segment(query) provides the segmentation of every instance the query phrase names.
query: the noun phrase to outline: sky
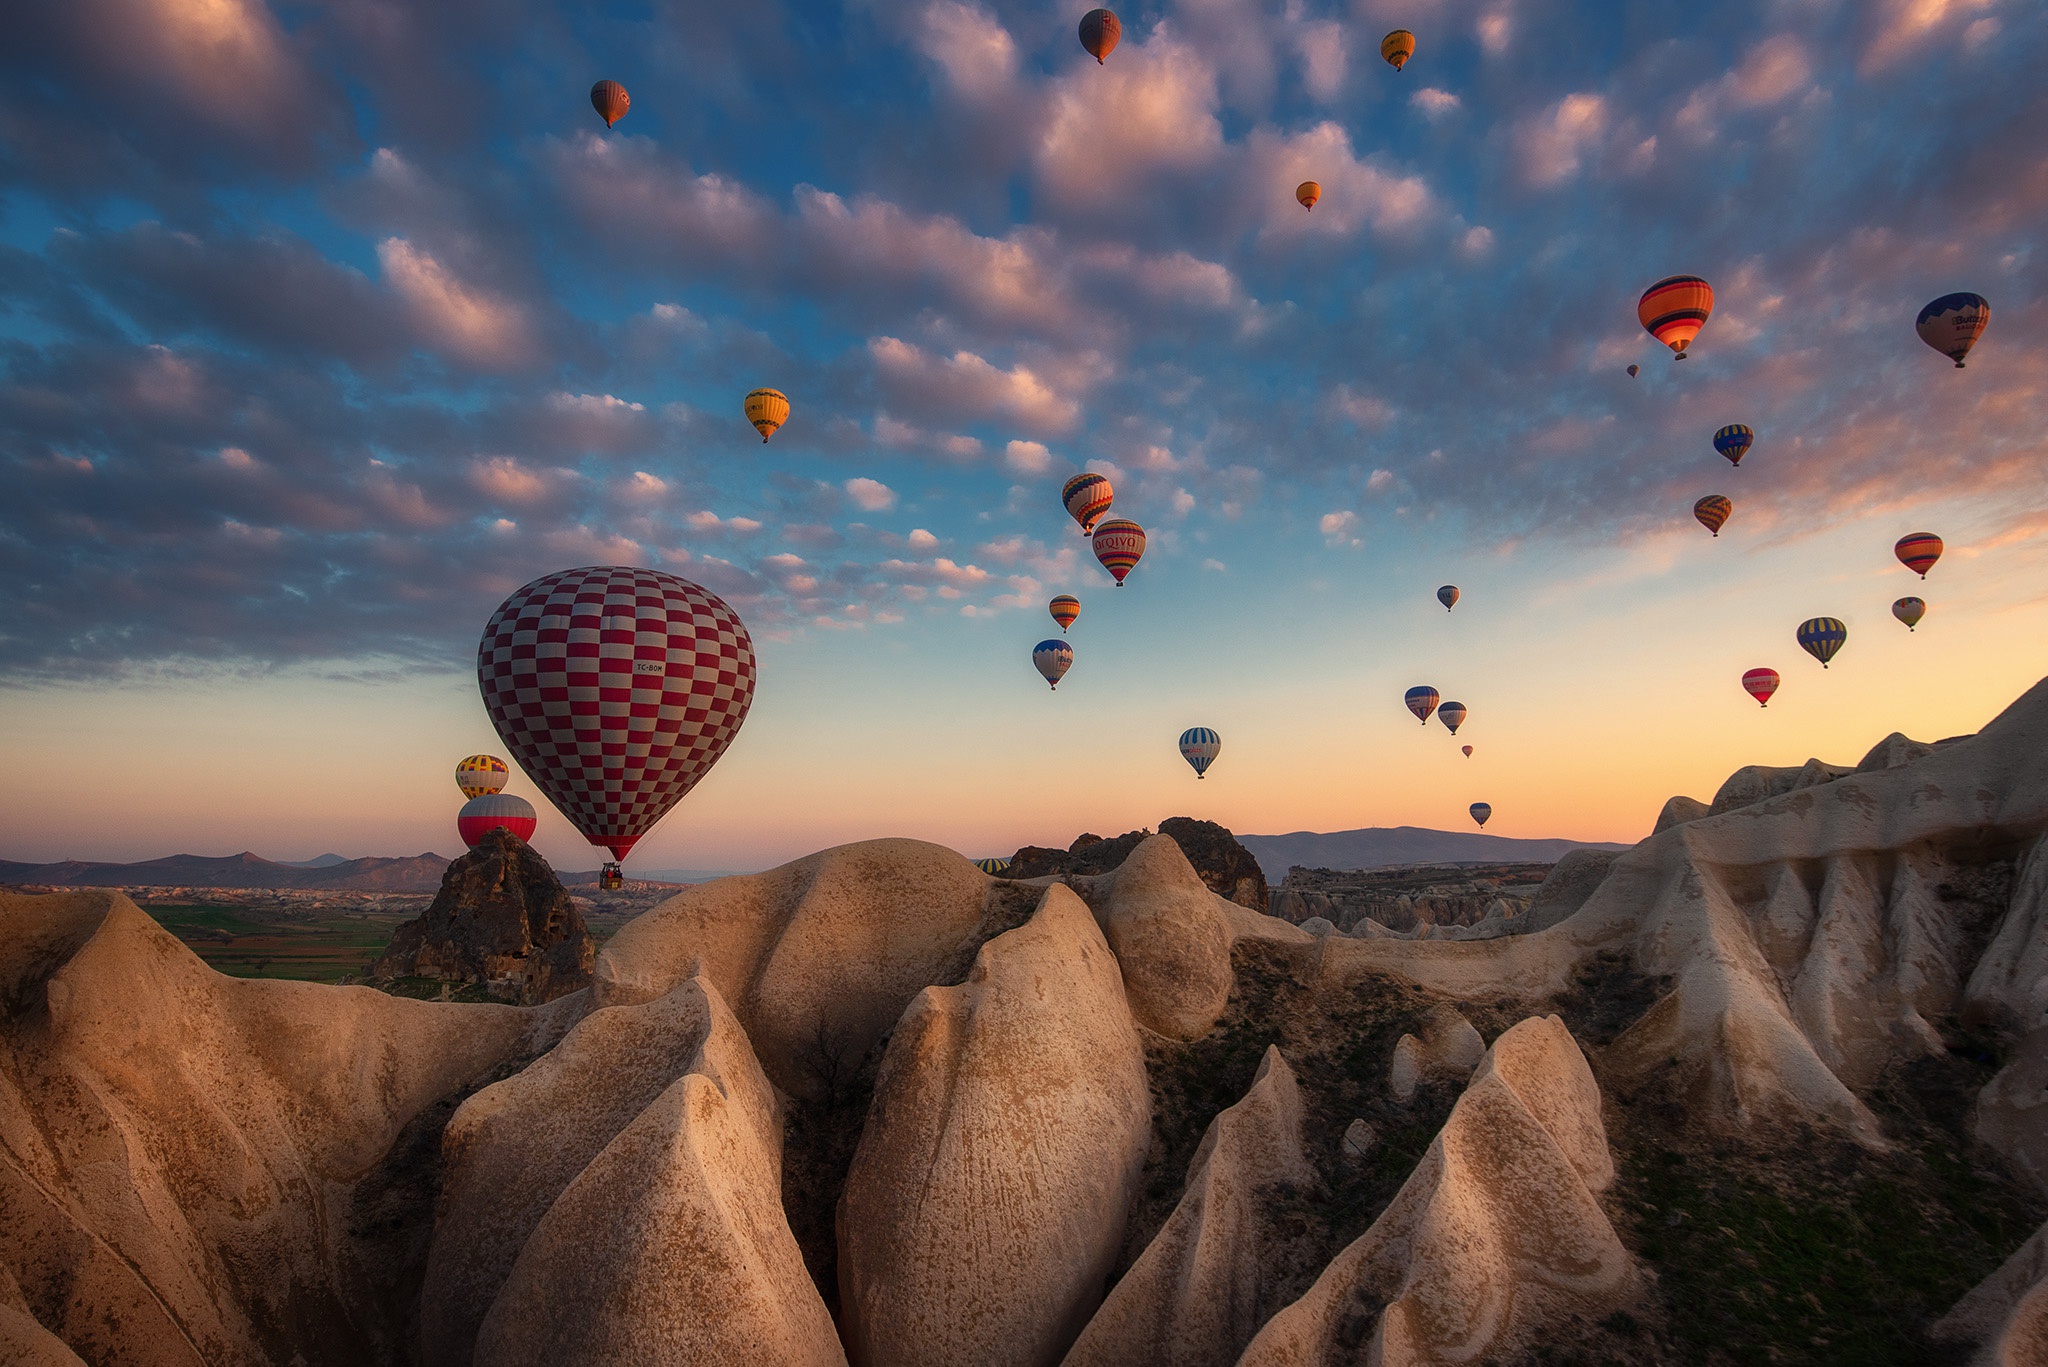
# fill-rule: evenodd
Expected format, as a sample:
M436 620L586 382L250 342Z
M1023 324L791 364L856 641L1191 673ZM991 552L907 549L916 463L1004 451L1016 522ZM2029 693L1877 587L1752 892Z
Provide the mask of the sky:
M914 835L978 856L1200 815L1247 834L1404 824L1469 830L1468 803L1490 802L1489 834L1637 840L1674 792L1705 798L1741 764L1852 763L1891 730L1926 739L1975 731L2048 670L2048 9L2022 0L1807 0L1686 6L1490 0L1207 0L1122 7L1123 43L1099 66L1075 39L1082 7L1036 3L590 4L85 0L11 16L0 84L0 858L455 853L453 762L498 742L474 683L475 642L495 606L530 579L579 564L640 564L697 581L739 611L759 653L755 707L725 759L635 851L642 868L754 869L853 838ZM1115 590L1058 502L1062 482L1101 471L1151 540L1127 586ZM1711 280L1717 308L1684 362L1641 330L1637 296L1677 272ZM1957 289L1986 295L1994 319L1963 371L1916 340L1918 307ZM1029 663L1054 593L1080 596L1073 672L1052 692ZM601 858L517 775L543 811L536 846L566 868ZM1826 671L1793 643L1799 621L1843 618L1849 641ZM1418 682L1471 708L1457 738L1401 707ZM790 395L790 422L763 446L740 410L757 385ZM1927 529L1949 548L1924 585L1891 557L1894 540ZM1174 747L1189 725L1219 730L1223 753L1199 782ZM606 77L630 89L631 112L607 131L587 96ZM1738 470L1709 443L1731 421L1759 434ZM1738 687L1753 664L1785 676L1767 710ZM1708 492L1735 503L1718 539L1690 517ZM1402 72L1377 56L1393 26L1418 39ZM1930 605L1911 634L1888 611L1909 592Z

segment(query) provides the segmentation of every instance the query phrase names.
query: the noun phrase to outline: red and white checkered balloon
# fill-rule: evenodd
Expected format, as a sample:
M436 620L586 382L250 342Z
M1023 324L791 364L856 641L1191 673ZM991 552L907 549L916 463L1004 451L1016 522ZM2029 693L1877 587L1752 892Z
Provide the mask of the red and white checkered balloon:
M676 576L634 567L604 566L566 570L540 578L512 594L491 617L478 648L478 678L490 719L517 763L585 837L620 858L686 794L723 755L750 708L756 676L751 640L736 614L716 595Z

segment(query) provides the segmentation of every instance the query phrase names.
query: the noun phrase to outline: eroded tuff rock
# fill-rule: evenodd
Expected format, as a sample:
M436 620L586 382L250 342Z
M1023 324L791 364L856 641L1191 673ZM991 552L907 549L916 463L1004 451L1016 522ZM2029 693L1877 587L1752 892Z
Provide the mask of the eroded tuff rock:
M1116 964L1089 910L1068 888L1054 885L1027 924L986 942L964 984L919 992L893 1033L839 1211L842 1326L853 1362L894 1367L975 1363L992 1367L1047 1367L1058 1362L1098 1304L1118 1250L1148 1143L1150 1100L1141 1047Z
M1944 1318L1932 1326L1931 1337L1952 1344L1978 1346L1969 1367L2037 1367L2048 1362L2048 1226L2043 1227L1983 1282L1969 1292Z
M1389 1065L1388 1090L1403 1103L1412 1099L1423 1080L1434 1076L1465 1081L1482 1060L1486 1046L1477 1031L1454 1007L1439 1005L1426 1013L1420 1034L1403 1034L1397 1042Z
M487 833L472 850L450 863L428 911L401 926L370 974L383 979L416 976L489 984L510 1000L532 1006L589 986L596 945L573 901L543 857L502 826Z
M1259 911L1268 910L1269 890L1263 870L1256 858L1225 827L1212 822L1185 817L1163 819L1157 832L1174 840L1201 881L1215 894L1240 906ZM1136 831L1108 839L1084 833L1065 851L1027 845L1017 851L1005 876L1025 880L1055 875L1093 876L1116 871L1135 850L1155 834L1150 831Z
M1132 1013L1147 1029L1175 1038L1190 1039L1207 1032L1224 1011L1232 980L1229 933L1218 912L1217 897L1197 875L1175 840L1161 833L1142 842L1115 872L1092 881L1086 895L1100 910L1101 925L1122 972Z
M1250 1091L1213 1120L1189 1166L1182 1197L1165 1224L1118 1283L1066 1357L1064 1367L1229 1367L1260 1326L1268 1265L1263 1201L1274 1188L1308 1188L1316 1177L1303 1149L1303 1102L1295 1077L1276 1047L1268 1046Z
M1600 1114L1599 1092L1581 1052L1560 1019L1526 1019L1498 1038L1416 1170L1372 1227L1332 1261L1307 1294L1268 1321L1239 1359L1243 1367L1298 1367L1366 1360L1381 1366L1478 1361L1526 1345L1550 1325L1572 1315L1597 1317L1627 1300L1637 1284L1633 1266L1595 1196L1614 1179Z

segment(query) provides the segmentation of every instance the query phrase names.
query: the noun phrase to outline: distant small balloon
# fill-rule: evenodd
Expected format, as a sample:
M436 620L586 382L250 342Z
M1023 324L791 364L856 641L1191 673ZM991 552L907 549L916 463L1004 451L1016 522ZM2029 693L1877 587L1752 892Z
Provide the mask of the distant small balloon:
M1454 735L1467 717L1468 709L1460 702L1448 701L1441 704L1437 711L1438 720Z
M1062 639L1049 639L1040 642L1034 649L1032 657L1033 664L1053 689L1073 665L1074 653L1071 646Z
M1755 435L1753 429L1743 424L1731 424L1718 430L1712 440L1714 449L1728 459L1732 465L1739 466L1742 458L1753 443Z
M1768 701L1780 685L1780 675L1773 669L1766 667L1758 667L1746 670L1742 677L1742 687L1763 706L1767 706Z
M1490 804L1483 802L1472 803L1469 809L1470 815L1482 829L1493 812Z
M1829 662L1839 651L1846 639L1846 625L1839 619L1820 617L1804 621L1797 630L1796 637L1798 644L1827 668Z
M630 97L625 87L615 80L599 80L591 89L590 96L592 105L609 128L627 113L630 107Z
M1908 596L1895 601L1891 609L1895 617L1913 631L1925 614L1926 606L1923 600L1917 597Z
M1080 615L1080 602L1075 596L1062 594L1053 598L1048 605L1049 614L1061 627L1064 633Z
M1001 876L1010 866L1012 861L1008 858L990 857L974 861L977 868L989 876Z
M1639 365L1632 364L1627 367L1627 374L1632 378L1637 377L1639 373Z
M1407 29L1397 29L1386 35L1381 44L1381 56L1398 71L1402 69L1416 49L1415 35Z
M1064 506L1078 524L1083 535L1091 534L1098 520L1109 511L1113 503L1114 492L1109 480L1100 474L1084 473L1070 478L1063 487L1061 498Z
M1681 275L1663 278L1651 286L1639 299L1638 320L1650 334L1673 351L1676 359L1686 359L1686 350L1711 315L1714 299L1711 285L1699 276Z
M1083 47L1102 64L1121 39L1121 26L1118 18L1110 9L1098 8L1085 14L1079 24L1079 38Z
M1469 759L1473 753L1474 747L1468 744L1461 747L1463 755Z
M1318 182L1311 180L1306 180L1297 187L1295 196L1304 209L1311 211L1320 197L1321 188Z
M1964 359L1988 325L1990 314L1988 301L1976 293L1960 292L1943 296L1924 306L1916 320L1916 331L1923 342L1952 359L1957 369L1964 368Z
M457 786L467 799L500 792L509 778L509 767L505 761L493 755L476 754L459 761L454 774Z
M467 846L473 848L493 829L503 826L522 841L531 840L537 826L536 809L525 799L512 794L493 793L475 796L461 808L457 818L458 834Z
M761 435L763 445L786 422L791 410L790 400L781 392L771 388L758 388L746 394L743 407L746 417Z
M1724 496L1712 495L1698 499L1694 506L1694 514L1697 520L1717 538L1719 529L1724 525L1732 512L1732 502Z
M1178 741L1178 748L1184 759L1195 769L1198 779L1205 777L1206 770L1214 761L1220 752L1220 736L1212 728L1196 727L1183 732Z
M1146 546L1146 534L1140 525L1127 519L1113 519L1100 525L1094 531L1092 544L1097 559L1112 576L1118 588L1122 587L1128 574L1139 563Z
M1938 535L1928 532L1914 532L1900 539L1895 545L1895 554L1900 562L1923 578L1939 559L1943 551L1944 543Z
M1425 726L1430 715L1435 709L1440 699L1440 693L1430 686L1417 686L1409 689L1404 696L1404 704Z
M1447 612L1453 609L1460 597L1460 591L1455 585L1443 585L1436 592L1436 596L1439 602L1446 608Z

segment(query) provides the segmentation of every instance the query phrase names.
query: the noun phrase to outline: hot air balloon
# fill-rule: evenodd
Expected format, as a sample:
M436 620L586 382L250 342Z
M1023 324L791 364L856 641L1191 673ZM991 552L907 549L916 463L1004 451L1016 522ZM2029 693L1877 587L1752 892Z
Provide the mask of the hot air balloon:
M1080 612L1080 602L1075 596L1062 594L1053 598L1048 605L1049 613L1064 632L1077 619Z
M1895 601L1891 609L1894 616L1909 628L1909 632L1915 629L1918 621L1924 616L1926 605L1921 598L1908 596Z
M786 422L790 412L790 402L784 394L772 388L758 388L745 395L744 412L749 421L761 435L763 444Z
M630 107L630 98L626 88L615 80L599 80L591 89L590 98L593 107L609 128L627 113Z
M1093 533L1093 547L1097 559L1112 576L1120 589L1129 572L1137 565L1145 550L1146 536L1139 524L1126 519L1114 519L1100 525Z
M1804 621L1797 630L1797 639L1800 646L1822 663L1825 670L1846 639L1846 626L1841 620L1828 617L1820 617Z
M608 848L617 861L698 783L723 754L750 710L756 667L749 634L729 605L704 588L666 573L627 566L592 566L556 572L525 585L505 600L490 618L478 647L478 677L482 697L495 729L520 767L591 844Z
M1397 29L1386 35L1381 44L1381 56L1398 71L1413 54L1416 45L1413 33L1405 29Z
M1895 556L1908 568L1914 571L1923 579L1943 553L1943 542L1939 536L1928 532L1914 532L1900 539L1895 545Z
M1753 429L1743 424L1731 424L1718 430L1711 441L1715 450L1727 458L1731 464L1739 467L1741 459L1753 443L1755 435Z
M1710 495L1697 500L1693 508L1695 518L1717 538L1719 529L1725 524L1732 511L1732 502L1724 496Z
M1428 686L1417 686L1409 689L1404 696L1405 705L1425 726L1430 715L1435 709L1440 699L1440 695L1436 689Z
M1976 293L1960 292L1942 296L1923 307L1916 320L1916 330L1921 340L1931 347L1954 360L1956 368L1964 368L1964 358L1988 325L1990 314L1988 301Z
M1768 700L1779 689L1780 677L1777 671L1767 667L1757 667L1745 671L1741 678L1742 687L1763 706L1767 706Z
M1009 868L1012 862L1009 858L990 857L974 861L976 867L986 874L993 876L999 876Z
M1033 651L1032 660L1035 667L1055 691L1058 682L1072 666L1074 655L1071 646L1063 640L1050 639L1039 642Z
M1473 753L1474 747L1468 744L1461 747L1463 755L1469 759Z
M1305 210L1312 211L1315 204L1319 199L1321 191L1319 183L1312 180L1307 180L1299 184L1294 195Z
M1079 25L1079 37L1082 45L1101 65L1118 43L1121 35L1120 21L1113 12L1105 8L1098 8L1085 14Z
M1627 374L1632 378L1637 377L1639 373L1639 365L1632 364L1627 367Z
M499 792L474 796L459 810L457 818L458 834L467 847L474 848L490 830L502 825L521 841L530 840L537 826L537 815L534 806L524 798Z
M1460 591L1455 585L1443 585L1436 592L1436 596L1439 602L1446 608L1447 612L1453 609L1460 596Z
M1467 717L1468 709L1460 702L1448 701L1441 704L1437 711L1438 720L1454 735Z
M1468 810L1475 821L1482 829L1493 812L1490 804L1483 802L1472 803Z
M1210 728L1196 727L1184 731L1177 742L1182 757L1195 769L1198 779L1205 777L1206 770L1220 753L1221 740L1219 734Z
M1091 533L1096 523L1111 507L1114 495L1110 482L1101 474L1085 473L1070 478L1063 487L1062 500L1068 512L1077 522L1083 535Z
M467 799L500 792L508 780L509 768L504 760L492 755L477 754L466 757L457 764L455 774L456 785Z
M1638 314L1641 324L1653 337L1673 350L1677 360L1686 358L1686 349L1707 321L1713 308L1713 291L1708 282L1698 276L1682 275L1664 278L1646 290L1639 301Z

